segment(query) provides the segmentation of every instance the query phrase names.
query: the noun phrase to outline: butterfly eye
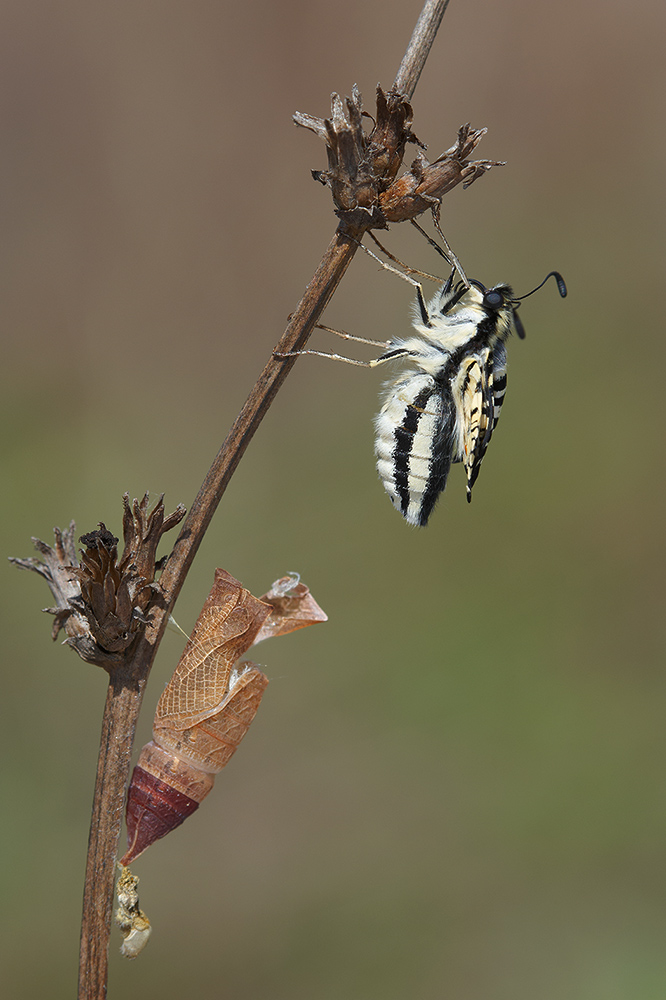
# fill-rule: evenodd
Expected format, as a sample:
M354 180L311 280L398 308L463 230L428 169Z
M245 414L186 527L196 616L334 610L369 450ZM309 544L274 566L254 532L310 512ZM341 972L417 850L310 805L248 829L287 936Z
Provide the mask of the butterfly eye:
M493 290L485 291L484 298L484 304L488 309L497 310L503 305L503 297L501 293Z

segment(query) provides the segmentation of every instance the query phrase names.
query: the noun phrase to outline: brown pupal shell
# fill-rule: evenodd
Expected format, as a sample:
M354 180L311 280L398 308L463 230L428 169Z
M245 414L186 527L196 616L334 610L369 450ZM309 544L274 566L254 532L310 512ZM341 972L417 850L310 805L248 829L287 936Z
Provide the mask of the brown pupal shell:
M194 812L213 786L215 775L204 772L169 753L150 741L142 749L131 779L126 810L128 849L120 864L127 865L137 857L151 844L177 827Z
M126 810L128 850L120 863L127 865L137 858L147 847L177 827L194 812L213 786L215 775L228 762L247 731L255 715L268 679L255 665L245 663L232 673L229 693L215 712L203 722L184 730L170 729L166 726L153 732L155 739L143 747L131 779Z
M127 865L152 843L180 825L195 810L212 787L215 775L233 755L255 715L269 679L252 663L234 664L254 641L271 608L255 598L225 571L217 569L213 586L174 674L159 700L153 726L153 739L142 750L129 787L126 814L129 848L121 863Z
M194 811L213 786L215 775L226 765L246 733L256 713L268 679L254 663L237 661L256 641L286 633L326 619L325 614L296 575L284 577L275 582L263 601L254 597L224 570L217 569L213 586L174 673L159 699L153 725L153 740L142 749L130 783L126 813L129 848L120 863L125 866L138 857L149 845L180 825Z
M198 808L199 803L189 798L137 765L132 774L126 810L128 849L120 863L127 866L133 861L150 845L177 827Z
M255 644L265 639L285 634L310 625L327 621L327 616L311 595L308 587L300 581L298 575L287 575L274 582L270 590L260 599L271 606L271 613L264 622L255 640Z
M242 663L232 674L228 693L212 713L194 725L183 728L179 725L172 724L172 720L161 716L159 725L156 715L153 733L155 742L178 758L210 774L218 773L227 763L239 745L255 715L269 679L254 664Z
M159 700L154 721L154 738L161 744L156 732L164 730L181 732L202 722L220 709L229 691L229 682L234 664L252 645L264 621L271 612L271 607L254 597L224 570L216 569L213 587L205 603L183 654L170 681Z

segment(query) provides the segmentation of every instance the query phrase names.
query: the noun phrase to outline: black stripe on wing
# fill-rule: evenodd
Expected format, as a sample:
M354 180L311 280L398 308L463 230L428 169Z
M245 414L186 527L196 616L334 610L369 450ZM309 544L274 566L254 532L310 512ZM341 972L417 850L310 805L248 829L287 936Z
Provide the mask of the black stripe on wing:
M495 374L495 362L502 366L505 362L505 352L500 353L496 352L489 354L483 372L482 398L484 433L478 436L468 476L467 493L468 502L471 502L471 491L479 474L481 465L499 418L506 390L507 380L505 370Z

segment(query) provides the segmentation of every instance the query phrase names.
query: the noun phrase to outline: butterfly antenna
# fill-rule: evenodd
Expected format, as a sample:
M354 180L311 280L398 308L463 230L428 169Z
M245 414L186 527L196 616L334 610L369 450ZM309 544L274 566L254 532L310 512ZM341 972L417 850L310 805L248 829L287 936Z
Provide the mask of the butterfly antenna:
M562 298L567 297L567 289L566 284L561 274L556 271L551 271L546 276L541 283L529 292L522 296L515 299L515 301L521 301L540 289L546 282L549 278L553 277L556 281L559 293Z

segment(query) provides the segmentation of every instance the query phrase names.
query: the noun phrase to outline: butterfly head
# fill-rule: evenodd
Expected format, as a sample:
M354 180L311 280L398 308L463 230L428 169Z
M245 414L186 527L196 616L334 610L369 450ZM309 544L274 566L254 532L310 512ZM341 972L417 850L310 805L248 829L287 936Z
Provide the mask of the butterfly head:
M566 297L567 289L564 280L559 272L551 271L541 283L523 296L515 297L511 287L504 283L488 288L473 278L468 285L460 281L453 290L451 277L443 291L442 314L449 314L459 303L474 304L487 315L494 314L506 319L508 323L513 325L519 338L525 339L525 330L517 311L522 300L528 297L541 288L550 277L555 278L560 297Z

